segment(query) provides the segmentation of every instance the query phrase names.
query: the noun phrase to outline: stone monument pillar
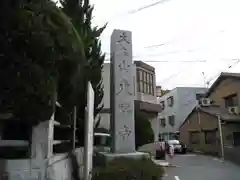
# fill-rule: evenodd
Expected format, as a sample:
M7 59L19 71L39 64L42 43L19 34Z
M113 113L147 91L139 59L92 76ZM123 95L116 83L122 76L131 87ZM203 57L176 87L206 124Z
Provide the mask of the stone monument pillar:
M134 96L133 77L132 46L132 36L130 31L114 30L111 37L111 83L110 101L111 117L111 128L113 140L112 148L112 152L118 154L135 152L135 128L134 113Z

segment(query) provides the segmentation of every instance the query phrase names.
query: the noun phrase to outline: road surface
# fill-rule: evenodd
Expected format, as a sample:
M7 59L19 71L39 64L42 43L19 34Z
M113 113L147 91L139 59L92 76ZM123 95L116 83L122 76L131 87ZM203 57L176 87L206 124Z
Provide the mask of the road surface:
M176 155L172 162L173 165L177 165L179 167L170 167L166 168L166 175L163 180L240 180L240 166L238 166L229 162L221 162L219 159L209 156L190 154L186 154L188 155Z

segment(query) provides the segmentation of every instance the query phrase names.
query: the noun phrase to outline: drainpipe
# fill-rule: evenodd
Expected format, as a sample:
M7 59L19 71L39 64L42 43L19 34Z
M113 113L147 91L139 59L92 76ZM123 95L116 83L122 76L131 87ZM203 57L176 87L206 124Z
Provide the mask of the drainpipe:
M221 151L221 157L223 161L224 159L224 150L223 137L222 128L220 115L217 115L218 121L218 126L220 139Z
M201 135L202 137L201 130L201 124L200 126L201 122L200 116L199 107L196 107L198 119L199 129L199 134L200 138L199 136L200 140L200 145L201 143ZM200 149L197 150L200 151L201 151L201 147Z
M200 117L199 108L197 107L196 109L197 111L198 121L199 126L201 123Z

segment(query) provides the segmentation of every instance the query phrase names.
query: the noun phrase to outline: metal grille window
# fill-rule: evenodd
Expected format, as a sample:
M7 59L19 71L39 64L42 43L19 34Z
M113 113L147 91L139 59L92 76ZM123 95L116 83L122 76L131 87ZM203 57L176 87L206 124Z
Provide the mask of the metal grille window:
M190 132L190 144L199 144L200 142L200 133L198 132Z
M235 94L228 96L224 98L225 100L225 107L230 107L239 105L238 104L238 96Z
M216 144L217 139L216 135L216 131L215 130L213 131L206 131L204 132L205 138L205 144Z
M154 95L154 75L143 70L137 69L137 80L138 92L145 93L147 94Z

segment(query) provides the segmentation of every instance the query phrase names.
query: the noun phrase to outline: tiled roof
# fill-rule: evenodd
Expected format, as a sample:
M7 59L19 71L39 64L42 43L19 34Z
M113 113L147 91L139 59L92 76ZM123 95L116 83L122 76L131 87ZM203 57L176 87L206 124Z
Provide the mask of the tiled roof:
M221 81L227 78L238 78L239 80L240 76L240 73L234 73L222 72L218 78L216 80L211 86L208 90L208 91L205 96L208 97L213 91L220 83Z
M199 107L199 110L208 114L212 115L217 116L219 115L222 120L229 121L239 121L240 123L240 116L238 115L234 115L229 113L227 108L222 108L218 106L208 106L204 107Z
M212 106L199 107L195 107L189 114L185 119L181 125L180 124L180 128L184 125L187 120L191 115L193 113L198 109L199 110L204 113L217 117L219 115L221 120L232 122L240 122L240 115L234 115L229 113L227 108L222 108L218 106L214 105L210 105Z

